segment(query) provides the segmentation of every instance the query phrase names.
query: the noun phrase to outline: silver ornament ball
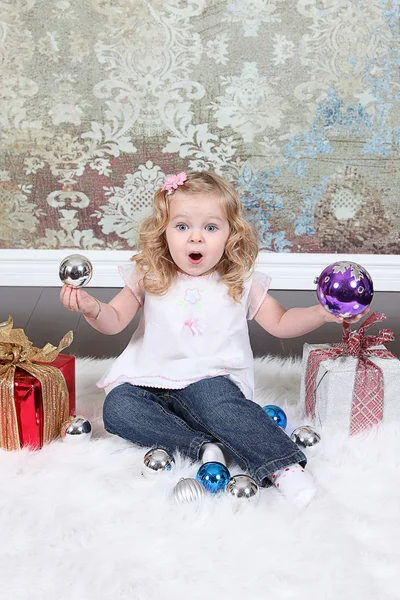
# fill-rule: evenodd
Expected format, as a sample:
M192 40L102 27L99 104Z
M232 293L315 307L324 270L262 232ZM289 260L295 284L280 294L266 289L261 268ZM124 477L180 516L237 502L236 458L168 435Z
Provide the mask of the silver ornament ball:
M206 495L206 491L204 487L200 482L193 478L181 478L178 482L173 489L173 496L179 505L196 504L194 505L200 506L202 503Z
M78 254L73 254L68 256L60 263L59 270L59 276L63 284L78 288L86 286L92 278L93 270L92 264L85 256Z
M63 423L60 432L61 437L65 442L70 443L79 443L90 440L92 433L92 427L88 419L83 416L79 415L72 415Z
M142 473L145 477L154 475L164 471L171 470L174 463L174 460L165 450L158 448L150 450L145 454L143 461L142 469Z
M301 426L295 429L292 433L290 437L293 442L300 446L305 447L313 447L321 441L321 437L312 427L307 425L308 426Z
M231 477L226 487L226 491L229 495L233 503L234 509L238 509L241 505L256 505L260 498L260 493L259 486L253 478L244 474L240 474Z

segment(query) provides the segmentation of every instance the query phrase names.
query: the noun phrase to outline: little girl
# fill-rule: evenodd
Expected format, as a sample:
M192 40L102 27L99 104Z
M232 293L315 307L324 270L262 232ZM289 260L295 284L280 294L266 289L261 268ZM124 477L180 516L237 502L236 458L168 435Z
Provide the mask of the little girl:
M257 254L257 235L242 216L242 204L233 186L218 175L208 172L191 172L171 176L155 194L153 213L143 223L139 233L140 253L132 257L133 264L119 269L126 286L106 305L82 290L63 285L60 296L62 302L69 310L82 312L88 322L100 332L111 335L122 331L141 308L140 323L127 347L97 384L107 392L103 413L105 429L143 447L159 447L171 454L177 450L194 461L225 460L219 444L231 454L237 464L261 485L274 485L289 499L298 504L307 504L316 493L312 476L305 471L306 457L281 428L277 426L259 405L252 401L254 392L253 359L246 320L254 318L269 334L282 338L301 336L330 321L343 321L324 310L321 305L286 310L268 293L270 278L253 270Z

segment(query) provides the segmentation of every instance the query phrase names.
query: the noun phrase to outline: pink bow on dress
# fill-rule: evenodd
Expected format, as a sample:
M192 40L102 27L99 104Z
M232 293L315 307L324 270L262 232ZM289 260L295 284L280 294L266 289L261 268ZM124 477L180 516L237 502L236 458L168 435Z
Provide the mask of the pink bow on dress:
M198 335L200 332L200 331L197 326L198 324L198 320L197 318L194 318L187 320L184 322L184 326L188 326L191 330L194 335Z

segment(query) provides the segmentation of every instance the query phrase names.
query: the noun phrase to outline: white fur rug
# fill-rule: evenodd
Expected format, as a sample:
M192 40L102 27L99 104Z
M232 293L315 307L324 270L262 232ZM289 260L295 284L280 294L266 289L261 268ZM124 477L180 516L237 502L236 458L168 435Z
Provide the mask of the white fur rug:
M388 600L400 597L396 565L400 565L400 473L399 428L389 424L365 436L349 439L344 432L322 436L322 443L308 451L309 467L316 477L319 490L317 497L307 509L300 511L288 504L274 488L262 489L258 506L233 513L227 497L209 496L199 515L192 507L179 507L169 497L169 492L181 476L195 476L198 467L178 458L175 470L148 481L140 475L143 451L116 437L105 434L101 419L103 393L94 385L108 362L81 358L77 363L78 411L90 419L94 428L93 440L75 446L57 441L37 452L0 452L0 598L14 600L217 600L287 600L291 599L342 600ZM302 423L298 405L300 362L268 358L256 361L257 399L260 404L278 404L287 411L291 423L288 429Z

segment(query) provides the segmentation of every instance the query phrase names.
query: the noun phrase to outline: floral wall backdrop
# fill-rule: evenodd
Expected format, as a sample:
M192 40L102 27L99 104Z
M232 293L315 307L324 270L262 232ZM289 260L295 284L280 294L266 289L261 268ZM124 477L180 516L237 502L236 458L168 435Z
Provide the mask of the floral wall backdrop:
M9 249L34 248L129 249L135 245L137 223L149 212L155 188L161 184L165 175L191 169L214 170L232 181L239 189L249 219L258 225L261 249L277 252L400 253L400 156L399 0L0 0L0 247Z

